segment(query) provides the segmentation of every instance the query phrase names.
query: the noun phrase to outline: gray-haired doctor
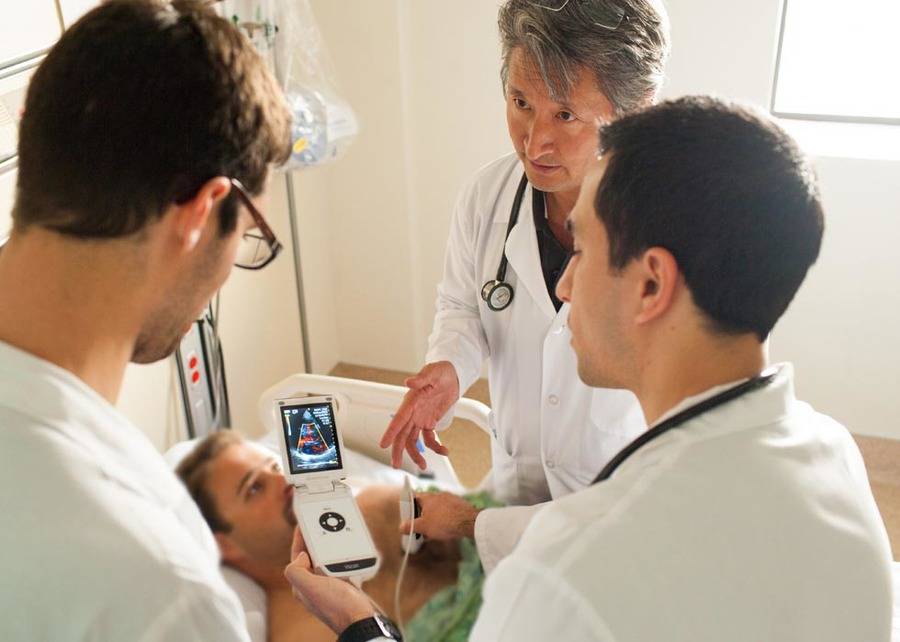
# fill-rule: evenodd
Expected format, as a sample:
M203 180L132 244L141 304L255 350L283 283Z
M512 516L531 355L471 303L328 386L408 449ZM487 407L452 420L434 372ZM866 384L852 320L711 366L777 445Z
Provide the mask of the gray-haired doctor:
M485 570L489 570L513 548L538 504L586 487L607 461L646 427L635 397L629 391L587 388L578 378L567 322L568 310L553 290L572 247L572 237L563 224L574 204L589 161L596 158L597 125L654 101L661 84L668 47L668 21L660 2L649 0L508 0L499 11L499 26L502 44L502 76L509 132L514 151L479 170L461 193L455 209L425 368L406 381L410 389L381 441L382 448L392 444L394 466L399 465L404 450L423 468L424 460L416 448L420 433L426 445L440 454L448 453L435 436L435 427L448 423L448 411L479 375L485 357L490 359L492 470L487 484L495 496L512 507L476 512L452 496L429 497L423 504L425 535L437 539L474 536Z

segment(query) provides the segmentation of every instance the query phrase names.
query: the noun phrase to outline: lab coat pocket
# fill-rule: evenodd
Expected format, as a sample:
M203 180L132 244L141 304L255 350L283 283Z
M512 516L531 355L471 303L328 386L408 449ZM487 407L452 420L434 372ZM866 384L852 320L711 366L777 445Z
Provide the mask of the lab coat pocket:
M491 447L492 465L490 482L486 487L496 499L510 505L531 505L549 499L549 492L542 465L538 458L516 454L504 443L503 436L496 430L493 413L488 420L491 431Z

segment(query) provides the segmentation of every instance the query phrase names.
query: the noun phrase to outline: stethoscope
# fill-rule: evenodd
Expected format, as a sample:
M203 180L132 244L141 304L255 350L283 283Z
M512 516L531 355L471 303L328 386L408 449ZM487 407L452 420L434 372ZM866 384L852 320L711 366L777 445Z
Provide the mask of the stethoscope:
M606 465L592 482L594 484L608 479L623 462L635 452L649 442L667 432L693 419L722 405L765 386L772 382L778 374L778 368L773 367L765 370L759 375L696 404L684 410L645 432L623 449L611 460Z
M507 308L513 300L514 294L513 287L505 281L508 259L505 252L505 247L512 229L516 224L524 195L528 183L527 176L524 172L517 189L511 211L504 241L502 257L494 280L487 281L483 286L481 292L482 298L490 310L498 312Z

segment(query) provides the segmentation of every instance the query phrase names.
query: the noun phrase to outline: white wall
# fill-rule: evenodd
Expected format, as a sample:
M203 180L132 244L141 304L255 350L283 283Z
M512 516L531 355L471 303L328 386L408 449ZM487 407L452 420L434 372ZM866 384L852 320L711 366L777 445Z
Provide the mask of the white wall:
M414 285L416 299L414 324L416 345L414 370L424 361L426 340L432 325L437 284L442 275L443 259L453 206L459 190L478 168L512 149L508 136L500 75L500 47L496 24L498 0L468 0L454 3L454 11L448 13L446 3L409 1L402 4L406 14L405 26L408 34L408 54L403 61L409 90L407 115L410 198L411 243L414 250Z
M405 370L416 370L423 361L453 202L464 180L477 168L509 149L499 79L499 46L495 31L497 3L493 0L462 0L450 3L427 0L349 0L341 3L313 0L312 4L332 57L340 89L359 114L361 133L345 157L327 171L328 202L331 217L337 317L341 361Z
M336 238L332 233L333 225L328 197L326 168L313 168L293 172L297 225L300 248L305 305L305 315L309 339L310 359L310 371L319 374L328 374L341 359L338 321L337 294L334 256L337 249L335 243Z
M344 160L327 171L327 202L330 210L340 357L343 361L411 370L421 365L452 205L461 183L481 165L509 149L498 80L499 60L495 0L468 0L452 3L430 0L312 1L342 88L361 117L363 132ZM772 358L796 363L800 395L858 432L900 437L900 399L894 392L900 382L900 359L896 358L900 335L900 265L891 249L900 232L900 163L817 157L828 225L821 258L773 337ZM664 95L669 97L691 93L713 93L767 106L776 46L780 0L668 0L674 43Z
M402 369L414 361L415 341L411 338L413 310L411 263L413 253L409 237L405 130L403 124L405 91L400 67L401 49L398 27L399 5L394 1L360 2L317 2L313 5L336 66L340 88L359 114L361 132L345 157L327 171L327 191L331 221L336 317L342 360Z

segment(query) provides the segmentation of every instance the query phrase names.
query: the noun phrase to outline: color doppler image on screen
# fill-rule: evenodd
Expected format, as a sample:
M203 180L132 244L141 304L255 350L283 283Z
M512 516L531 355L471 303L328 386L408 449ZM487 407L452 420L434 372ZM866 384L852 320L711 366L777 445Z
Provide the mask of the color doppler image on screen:
M341 461L332 407L330 403L323 404L281 407L283 429L289 455L290 473L295 474L330 471L341 468Z

